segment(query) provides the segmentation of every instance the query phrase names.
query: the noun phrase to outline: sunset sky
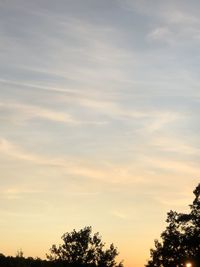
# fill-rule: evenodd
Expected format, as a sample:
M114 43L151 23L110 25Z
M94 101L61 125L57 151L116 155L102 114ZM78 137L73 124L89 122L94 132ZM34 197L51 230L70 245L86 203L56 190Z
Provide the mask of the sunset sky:
M192 191L200 180L200 120L199 116L200 112L200 1L195 0L41 0L0 0L0 167L1 171L0 188L0 253L13 256L21 247L25 256L44 257L53 243L59 244L63 233L86 226L92 226L94 232L100 232L102 238L108 245L113 242L120 252L119 259L124 259L125 267L143 267L149 257L149 251L154 241L165 227L166 214L169 210L186 211L193 198Z

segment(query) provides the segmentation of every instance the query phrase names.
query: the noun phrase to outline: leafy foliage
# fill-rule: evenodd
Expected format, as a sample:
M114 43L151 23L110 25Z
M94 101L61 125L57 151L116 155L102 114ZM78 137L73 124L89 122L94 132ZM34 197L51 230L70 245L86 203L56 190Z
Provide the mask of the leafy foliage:
M167 215L167 224L166 231L162 232L161 237L162 241L155 240L155 249L151 249L150 253L151 257L146 266L147 267L158 267L162 266L166 267L185 266L187 262L191 262L194 267L200 266L200 183L193 192L195 196L193 203L190 206L190 213L187 214L183 213L178 213L174 211L170 211Z
M70 233L66 233L62 236L63 244L58 246L53 245L50 250L50 255L47 255L47 257L50 261L59 262L64 262L67 264L78 266L88 266L109 267L123 267L122 263L117 264L115 259L118 254L118 252L112 243L108 249L104 249L105 244L102 241L99 233L95 233L92 237L92 227L86 227L78 231L74 230Z

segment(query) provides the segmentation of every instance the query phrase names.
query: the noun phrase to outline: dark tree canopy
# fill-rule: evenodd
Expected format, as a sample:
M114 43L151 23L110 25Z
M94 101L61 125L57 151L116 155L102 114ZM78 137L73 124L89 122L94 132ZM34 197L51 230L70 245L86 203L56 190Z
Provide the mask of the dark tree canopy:
M191 263L193 267L200 267L200 183L193 192L195 196L193 203L189 206L191 211L188 213L178 213L174 211L170 211L167 215L167 224L166 231L162 232L161 237L162 241L155 240L155 249L151 249L150 253L151 257L146 266L147 267L158 267L162 266L167 267L190 266L186 263Z
M105 245L102 241L98 233L92 234L92 227L86 227L78 231L74 230L70 233L66 233L62 236L63 244L58 246L53 245L50 250L50 255L47 255L47 257L50 261L57 262L62 262L68 265L81 266L88 266L111 267L123 267L122 263L117 263L115 259L118 254L117 250L112 243L109 248L105 249Z

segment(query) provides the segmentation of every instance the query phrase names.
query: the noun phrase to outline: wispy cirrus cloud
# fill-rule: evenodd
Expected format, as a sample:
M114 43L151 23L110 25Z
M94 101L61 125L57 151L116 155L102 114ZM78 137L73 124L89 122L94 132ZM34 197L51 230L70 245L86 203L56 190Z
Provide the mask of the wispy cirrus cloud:
M162 26L158 27L152 30L148 35L148 36L150 39L159 41L168 42L169 44L173 43L173 37L174 33L169 29L170 28L166 26L160 27Z
M117 210L113 210L112 212L111 210L111 215L119 219L125 220L129 217L123 212L121 212Z
M17 113L18 114L20 119L25 120L29 120L33 118L40 118L54 121L66 123L74 123L78 122L76 120L72 118L72 116L66 113L62 112L56 111L49 109L37 106L32 105L28 105L14 102L4 103L1 102L0 104L0 108L6 110L12 110L15 117Z
M92 179L97 180L108 183L120 183L139 182L143 177L136 177L132 181L132 172L128 166L119 167L111 163L101 162L101 166L97 166L95 162L90 162L87 160L69 157L56 157L44 156L31 153L24 150L18 146L12 143L5 139L1 138L0 145L0 153L8 157L18 160L31 163L35 165L40 165L48 167L61 168L67 173L71 175L76 175L86 177Z
M190 155L199 156L200 154L200 148L197 147L190 143L185 140L181 140L172 136L168 137L160 136L156 136L151 139L151 145L161 150L162 151L170 152L178 154L187 155L192 156Z
M97 121L88 119L82 120L73 116L66 111L58 111L52 108L41 107L39 106L28 104L13 102L0 102L0 109L4 111L8 111L9 113L8 117L16 123L17 122L23 122L28 121L32 119L38 118L55 122L58 122L68 124L73 126L84 125L94 125L99 126L103 125L107 123L107 121L103 121L101 120Z
M140 148L140 153L139 157L136 162L129 162L126 164L124 163L119 166L111 162L100 162L98 167L95 162L92 162L86 159L68 157L64 156L60 157L52 157L45 155L39 155L28 152L16 145L12 143L5 139L1 139L0 146L0 150L1 154L14 159L30 163L34 165L38 165L43 166L46 168L51 167L61 169L65 172L70 175L84 177L105 183L109 183L120 184L124 185L137 183L136 184L150 183L145 177L148 173L151 180L153 176L153 171L158 170L173 174L173 175L180 174L188 175L197 176L199 172L199 168L198 165L185 159L169 159L167 155L159 156L159 154L155 155L148 156L148 152ZM162 149L159 153L163 153ZM167 144L166 147L167 150Z

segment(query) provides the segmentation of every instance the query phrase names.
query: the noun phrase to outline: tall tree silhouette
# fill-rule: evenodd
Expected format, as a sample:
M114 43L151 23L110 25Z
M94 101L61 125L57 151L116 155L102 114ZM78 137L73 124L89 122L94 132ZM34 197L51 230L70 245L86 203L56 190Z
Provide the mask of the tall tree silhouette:
M170 211L167 215L167 224L166 230L162 232L161 237L162 241L155 240L155 249L150 250L151 259L147 263L146 267L158 267L162 266L167 267L186 266L189 261L193 267L200 267L200 183L193 192L195 196L193 203L189 205L190 209L190 213L178 213L175 211Z
M66 233L62 236L63 244L58 246L53 245L50 250L50 254L46 256L50 261L57 262L64 262L67 264L77 266L88 266L109 267L123 267L122 263L117 263L115 259L118 254L117 250L112 243L108 249L104 249L105 244L102 241L99 233L95 233L92 237L92 227L86 227L78 231L74 230L70 233Z

